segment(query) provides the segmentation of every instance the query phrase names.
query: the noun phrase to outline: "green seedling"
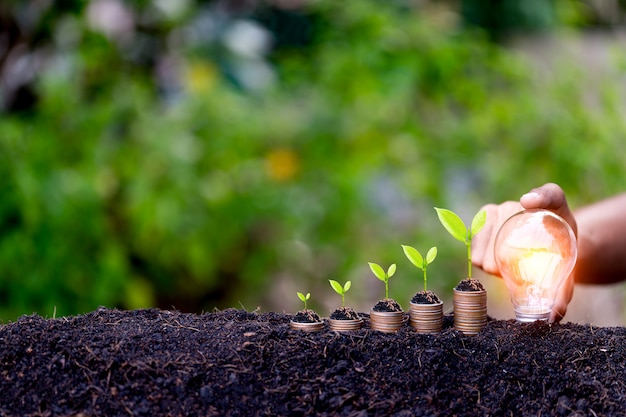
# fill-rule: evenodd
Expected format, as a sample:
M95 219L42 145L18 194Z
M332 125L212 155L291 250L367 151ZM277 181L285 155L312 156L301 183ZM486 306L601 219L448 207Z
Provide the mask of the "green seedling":
M396 270L396 264L390 265L386 273L382 267L375 263L369 262L369 266L374 275L380 280L385 283L385 298L387 299L389 298L388 293L388 283L390 278L395 274Z
M424 291L427 292L427 269L428 265L432 263L435 259L437 255L437 247L431 247L424 258L419 251L413 247L405 245L402 246L404 253L411 263L423 271L424 277Z
M308 299L309 301L311 293L307 293L305 296L303 293L299 292L297 292L297 295L300 300L303 301L304 305L304 310L307 310L307 301Z
M472 279L471 247L471 243L474 236L484 227L486 220L486 213L483 209L475 215L469 228L467 228L459 216L449 210L435 207L439 220L446 230L456 239L464 243L467 248L468 274L468 278Z
M343 286L338 282L334 280L329 280L329 282L331 286L334 290L336 292L340 295L342 300L341 305L341 307L345 307L345 294L351 287L351 281L347 281Z

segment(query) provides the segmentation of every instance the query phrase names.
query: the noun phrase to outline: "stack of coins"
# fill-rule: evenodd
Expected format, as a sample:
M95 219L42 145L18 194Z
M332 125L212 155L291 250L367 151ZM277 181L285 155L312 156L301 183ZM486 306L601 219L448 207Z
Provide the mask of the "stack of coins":
M435 304L421 304L410 302L410 324L418 333L427 334L437 334L441 332L443 323L443 301Z
M363 324L363 320L360 318L358 319L340 320L334 319L328 319L330 329L334 331L341 332L345 332L350 331L357 330L361 328Z
M401 328L405 320L405 316L404 311L394 312L380 312L372 310L370 312L370 325L371 329L387 333L394 333Z
M487 298L486 291L457 291L456 288L453 292L454 314L454 327L466 335L475 335L483 328L487 321L487 308L486 304Z
M323 329L324 325L324 321L318 322L298 322L290 321L290 328L296 330L301 330L307 332L315 332L320 330Z

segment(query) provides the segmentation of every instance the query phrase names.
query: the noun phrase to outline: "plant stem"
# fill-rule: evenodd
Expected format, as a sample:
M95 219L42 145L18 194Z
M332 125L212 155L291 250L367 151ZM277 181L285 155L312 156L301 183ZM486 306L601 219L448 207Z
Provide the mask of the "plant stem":
M467 244L467 249L468 267L468 278L471 279L472 277L472 273L471 254L471 242Z
M342 307L345 307L345 295L343 294L341 294L342 300Z
M385 297L386 299L390 298L388 296L388 278L385 282Z
M427 270L425 265L423 272L424 270L424 292L428 291L427 290Z

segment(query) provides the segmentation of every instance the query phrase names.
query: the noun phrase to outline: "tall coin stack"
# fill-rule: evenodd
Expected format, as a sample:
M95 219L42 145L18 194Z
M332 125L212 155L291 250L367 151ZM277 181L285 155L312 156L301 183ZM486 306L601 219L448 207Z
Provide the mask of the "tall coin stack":
M485 325L487 321L487 305L486 307L487 296L485 290L477 291L459 291L455 289L453 291L454 317L454 327L466 335L476 335Z

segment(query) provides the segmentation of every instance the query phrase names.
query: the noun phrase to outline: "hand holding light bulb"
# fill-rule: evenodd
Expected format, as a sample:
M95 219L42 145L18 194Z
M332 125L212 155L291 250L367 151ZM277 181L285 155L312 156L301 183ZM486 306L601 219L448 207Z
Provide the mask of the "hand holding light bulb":
M496 235L505 221L515 214L523 210L542 209L549 210L564 219L570 227L575 237L577 229L577 224L573 214L568 207L564 192L557 184L548 183L522 196L519 203L510 201L499 205L490 204L483 207L487 214L487 222L481 233L476 235L472 254L472 262L486 272L498 276L502 276L502 272L495 258L495 247ZM569 275L558 289L555 295L554 305L549 316L549 322L559 322L565 314L568 304L572 298L574 283L573 277ZM549 264L546 254L543 259Z
M549 319L560 288L570 276L576 262L577 254L576 238L571 227L559 216L548 210L532 209L522 211L512 216L502 225L497 234L494 245L496 262L510 292L517 320L523 322Z
M574 282L586 284L613 284L626 280L626 192L599 201L579 208L574 213L568 206L563 190L557 184L549 183L532 190L521 197L519 202L509 201L498 205L490 204L483 207L486 212L487 222L481 232L474 238L472 252L472 261L475 266L482 268L485 272L498 276L502 275L495 260L494 245L497 232L505 221L514 214L525 209L545 209L553 212L562 218L569 224L577 238L578 256L574 271L558 291L555 304L549 320L556 323L563 318L573 294Z

